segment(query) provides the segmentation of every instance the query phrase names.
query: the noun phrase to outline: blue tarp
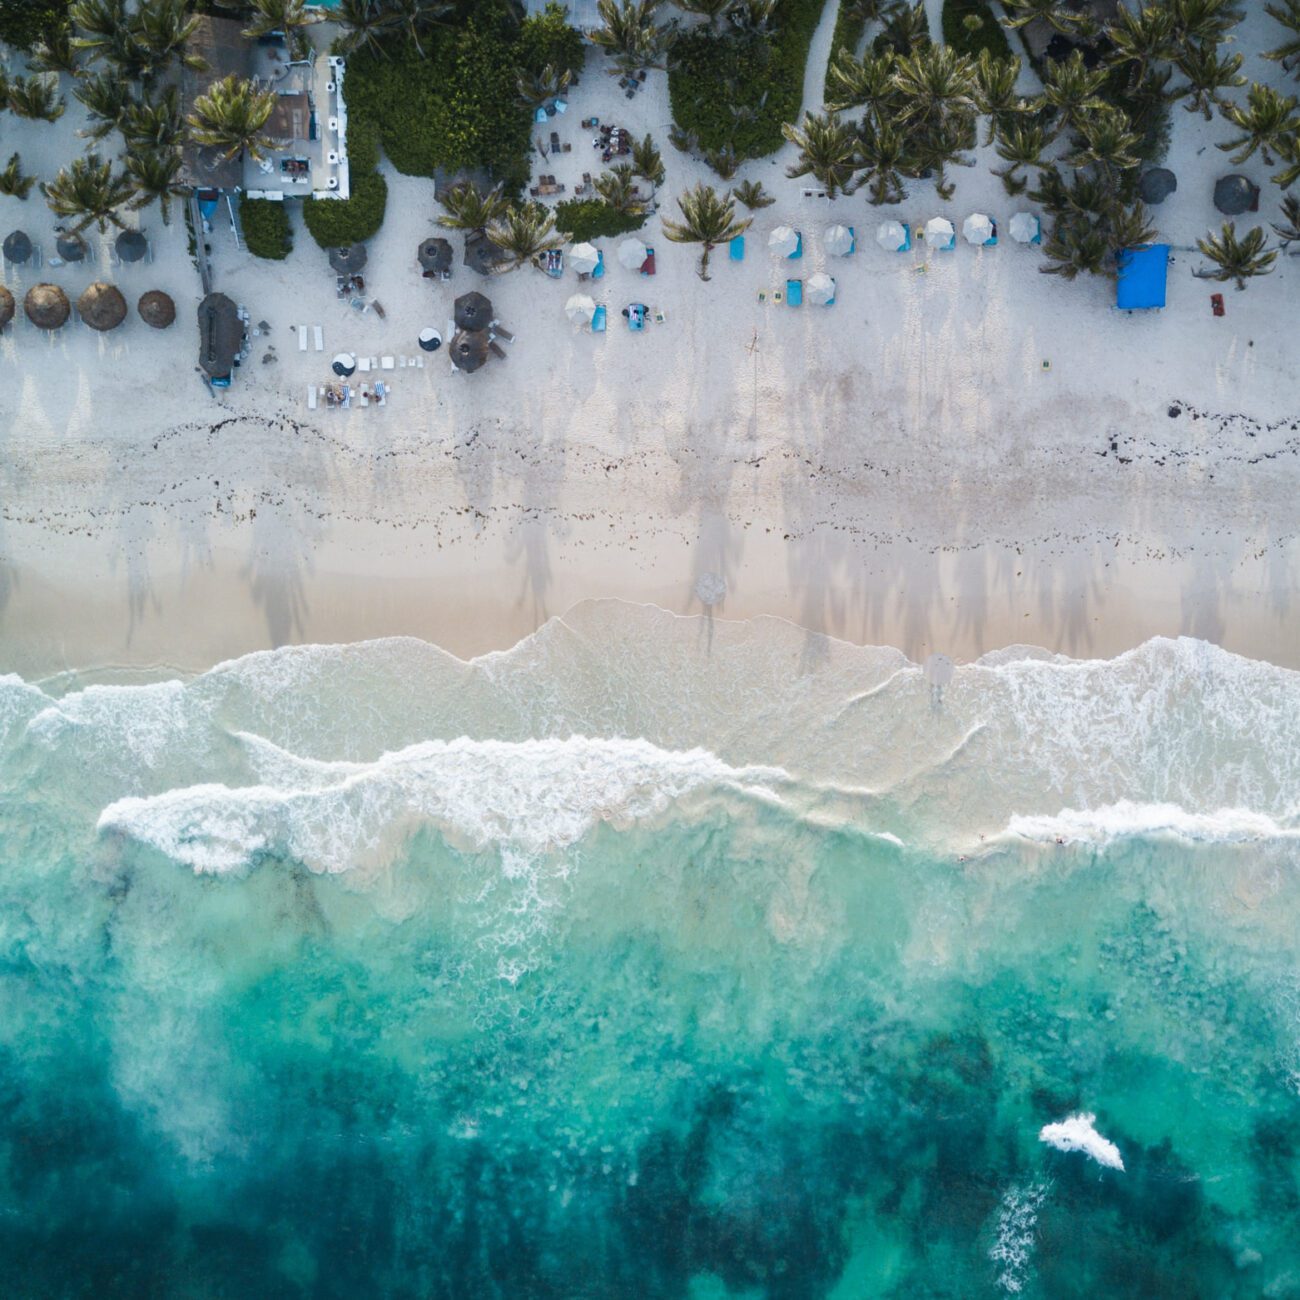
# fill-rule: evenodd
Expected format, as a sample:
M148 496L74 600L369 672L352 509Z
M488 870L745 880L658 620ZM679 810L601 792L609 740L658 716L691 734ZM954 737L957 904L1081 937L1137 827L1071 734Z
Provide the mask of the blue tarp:
M1120 250L1117 256L1118 272L1116 291L1116 306L1124 310L1162 308L1166 305L1166 286L1169 245L1156 244L1133 249Z

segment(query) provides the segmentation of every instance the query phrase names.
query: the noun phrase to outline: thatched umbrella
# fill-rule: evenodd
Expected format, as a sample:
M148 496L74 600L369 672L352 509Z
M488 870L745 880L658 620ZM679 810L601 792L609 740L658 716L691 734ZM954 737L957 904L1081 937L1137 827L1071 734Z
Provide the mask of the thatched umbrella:
M489 350L489 338L485 330L462 330L454 336L449 349L453 364L459 369L466 372L472 372L481 367L487 358Z
M15 301L11 292L5 286L0 286L0 330L9 323L15 315Z
M56 239L56 247L57 255L66 262L76 263L84 260L88 251L85 240L78 234L71 232L67 232L58 235Z
M505 258L504 252L488 237L485 231L475 231L466 237L464 263L480 274L485 275L492 275L497 264Z
M152 290L142 295L138 302L138 312L147 325L157 329L166 329L174 322L176 314L175 303L169 295L162 291Z
M334 248L329 251L329 264L334 271L341 275L349 275L359 273L367 263L367 249L363 243L355 243L351 245Z
M197 315L200 333L200 365L205 372L214 379L228 378L242 346L243 329L235 303L226 294L210 293L200 304Z
M1259 190L1247 177L1239 174L1232 174L1219 180L1215 185L1213 198L1215 207L1222 213L1229 215L1238 215L1255 208L1258 200Z
M454 321L458 330L478 331L486 329L493 318L493 309L491 301L484 295L475 291L457 297L454 304Z
M77 309L83 320L90 327L102 332L117 328L125 319L128 311L127 302L117 287L104 282L94 282L84 291L77 302Z
M1152 167L1143 172L1139 180L1138 188L1141 199L1149 205L1159 205L1171 194L1177 190L1177 177L1172 170L1162 167Z
M16 264L24 263L30 258L32 251L32 245L29 237L22 230L14 230L3 241L3 257L5 261Z
M35 286L27 292L24 302L25 312L32 323L40 328L51 330L58 329L67 321L71 310L68 298L60 287L46 282Z
M422 270L432 273L443 274L451 269L453 254L452 246L446 239L438 237L430 237L421 242L417 251L417 259Z
M117 237L115 244L116 253L121 261L131 263L139 261L144 257L148 250L148 244L143 234L137 230L124 230Z

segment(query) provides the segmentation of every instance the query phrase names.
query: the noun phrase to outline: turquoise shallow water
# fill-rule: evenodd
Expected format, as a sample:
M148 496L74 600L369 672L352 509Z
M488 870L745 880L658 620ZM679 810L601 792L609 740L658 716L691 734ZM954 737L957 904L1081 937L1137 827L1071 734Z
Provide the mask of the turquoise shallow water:
M716 625L623 606L592 606L504 654L466 665L414 641L276 652L225 665L188 683L0 685L0 1294L20 1296L428 1296L465 1297L1282 1296L1300 1294L1300 903L1297 887L1300 676L1189 642L1155 642L1108 664L1011 651L960 671L941 696L895 651L848 648L779 623ZM1040 1129L1083 1112L1120 1153L1122 1171L1039 1140Z

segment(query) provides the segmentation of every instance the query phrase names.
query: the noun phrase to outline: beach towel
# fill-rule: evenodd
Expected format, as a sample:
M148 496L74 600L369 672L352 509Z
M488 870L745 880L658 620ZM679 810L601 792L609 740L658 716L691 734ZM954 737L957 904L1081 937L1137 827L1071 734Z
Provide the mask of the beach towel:
M605 305L601 304L596 307L591 323L591 329L593 333L605 332L606 328L607 312Z
M729 243L729 255L731 260L736 261L743 261L745 256L745 237L743 234L735 237Z
M786 294L788 305L795 307L801 306L803 293L803 282L799 279L788 279L786 283Z

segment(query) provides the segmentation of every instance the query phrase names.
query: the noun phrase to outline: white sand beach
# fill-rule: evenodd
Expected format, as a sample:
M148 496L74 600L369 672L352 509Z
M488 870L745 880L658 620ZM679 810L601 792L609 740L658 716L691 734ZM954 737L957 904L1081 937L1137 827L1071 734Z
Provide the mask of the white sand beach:
M1024 203L1006 197L983 148L948 204L918 182L898 209L804 198L781 157L747 165L737 179L760 178L779 201L756 215L742 263L715 252L709 283L696 277L697 250L666 241L656 214L642 232L658 256L653 280L623 269L604 240L608 273L592 290L610 309L608 334L575 331L562 309L579 284L528 269L485 280L459 264L449 284L421 279L414 250L436 227L432 182L389 174L389 215L369 248L368 289L387 312L360 314L338 299L325 256L298 222L294 253L282 264L250 258L220 223L211 241L216 285L268 326L229 391L214 399L196 374L198 281L179 214L167 228L147 214L153 261L122 267L4 268L17 299L36 278L63 283L72 299L94 278L113 279L131 301L155 286L176 297L178 323L159 333L137 319L104 336L74 322L51 336L19 319L0 336L0 669L41 677L72 667L194 670L259 646L409 633L467 656L506 646L583 599L614 597L699 614L702 575L726 582L715 616L779 615L837 637L968 659L1009 643L1033 643L1078 656L1109 655L1157 634L1201 636L1244 654L1300 666L1300 612L1295 608L1300 438L1294 315L1299 264L1288 256L1244 293L1193 278L1195 240L1221 221L1210 203L1213 179L1233 169L1213 146L1225 130L1177 107L1169 163L1181 183L1153 215L1175 254L1164 312L1118 313L1110 281L1065 282L1038 273L1041 255L1005 237L994 247L885 254L873 239L879 221L987 211L1003 225ZM326 382L334 352L411 358L421 326L447 327L455 295L484 290L516 340L475 374L453 374L444 351L382 375L393 391L386 408L308 411L307 386ZM571 185L600 161L579 121L592 114L656 136L669 168L661 208L708 170L671 149L664 73L628 103L593 56L559 128L573 152L534 164ZM0 200L0 222L53 249L53 219L39 197ZM835 276L838 301L830 308L772 302L772 291L820 269ZM804 233L801 261L771 259L766 236L781 223ZM14 146L30 154L73 132L14 121ZM856 228L857 252L829 258L821 236L832 221ZM1277 219L1277 189L1256 163L1242 169L1265 188L1257 223ZM642 301L666 318L632 335L619 311ZM300 324L322 326L324 351L298 351ZM810 67L824 67L834 4L819 30ZM1253 12L1241 27L1239 49L1263 48ZM1209 293L1226 289L1226 316L1211 316ZM1246 75L1269 72L1250 54Z

